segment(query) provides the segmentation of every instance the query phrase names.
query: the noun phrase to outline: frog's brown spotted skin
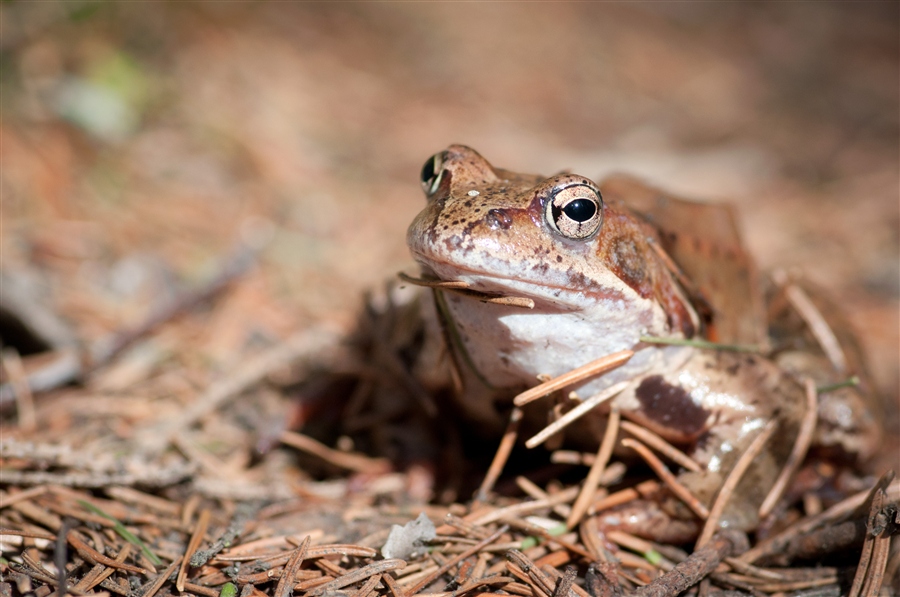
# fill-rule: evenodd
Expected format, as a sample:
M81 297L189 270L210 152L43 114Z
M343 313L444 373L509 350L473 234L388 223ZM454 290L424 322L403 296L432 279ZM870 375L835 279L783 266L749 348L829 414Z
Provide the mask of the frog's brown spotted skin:
M636 354L626 365L571 389L583 398L623 380L629 384L615 399L625 415L686 449L705 470L681 475L680 479L708 504L739 455L770 420L780 428L743 481L723 523L750 529L756 522L757 509L789 453L805 408L804 390L795 376L764 356L641 343L640 336L679 338L702 337L731 342L758 343L766 340L764 306L751 259L744 254L730 210L720 206L703 206L672 198L631 179L621 177L598 185L582 175L560 174L547 178L497 169L469 147L454 145L426 162L421 176L428 203L409 228L407 242L425 274L447 281L461 281L479 293L533 299L534 309L483 303L476 297L435 291L436 303L463 385L458 398L471 419L485 428L501 429L505 421L501 413L513 394L535 384L538 374L558 376L595 359L628 348ZM841 433L817 439L839 445L845 455L867 457L877 444L878 428L859 397L846 402L857 411L840 423ZM605 410L600 407L566 431L566 440L584 446L596 446L605 426ZM547 401L525 408L535 421L546 421Z

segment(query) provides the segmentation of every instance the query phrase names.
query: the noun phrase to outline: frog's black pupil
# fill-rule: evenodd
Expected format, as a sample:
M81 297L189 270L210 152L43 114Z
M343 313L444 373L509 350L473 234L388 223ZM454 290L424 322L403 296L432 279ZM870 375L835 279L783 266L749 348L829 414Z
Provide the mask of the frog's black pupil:
M594 202L588 199L580 198L572 201L565 205L562 210L569 218L576 222L585 222L589 220L595 215L597 208Z
M436 174L434 168L436 160L433 156L427 160L423 166L421 173L421 181L424 183L429 183L433 179Z

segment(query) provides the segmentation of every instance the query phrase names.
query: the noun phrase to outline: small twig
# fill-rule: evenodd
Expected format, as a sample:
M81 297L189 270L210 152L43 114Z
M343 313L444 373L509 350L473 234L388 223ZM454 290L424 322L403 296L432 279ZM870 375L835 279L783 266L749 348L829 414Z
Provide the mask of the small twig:
M718 528L721 517L728 502L735 488L749 467L762 451L765 444L774 432L776 428L774 421L769 421L763 429L751 443L735 464L720 488L713 504L703 529L695 545L695 549L702 548L712 537Z
M211 559L224 549L230 547L233 543L243 532L246 524L257 510L256 508L249 504L242 504L237 507L235 515L224 532L208 549L196 551L191 557L190 563L192 567L199 567L204 565Z
M359 590L351 595L351 597L368 597L374 590L376 586L380 581L382 577L376 576L371 576L360 588Z
M497 531L474 546L451 559L428 576L422 579L407 591L407 595L414 595L424 587L428 585L458 563L475 554L498 539L498 538L510 529L505 525L500 527Z
M565 533L568 530L561 524L557 527L551 530L542 527L531 523L521 518L506 517L501 520L510 526L524 531L530 535L539 537L549 543L553 543L571 552L587 558L592 558L593 554L581 546L565 540L558 536Z
M633 593L634 597L671 597L679 594L695 584L712 572L724 558L740 553L748 548L747 536L738 531L724 530L714 535L706 545L697 550L684 561L677 564L674 568Z
M848 367L845 354L834 332L821 312L802 288L794 283L785 283L783 275L780 280L776 277L776 282L780 283L787 299L807 325L818 343L836 371L842 374L846 372Z
M274 594L275 597L288 597L293 590L295 577L301 566L307 554L311 539L308 534L301 544L292 553L289 560L284 567L276 587Z
M882 583L890 546L890 533L886 532L890 523L885 520L885 515L883 511L887 497L883 487L887 484L883 478L873 491L871 503L866 523L866 535L861 556L848 597L868 597L877 595Z
M523 515L527 513L546 508L550 508L557 504L569 502L576 497L579 490L578 486L573 486L550 496L544 499L520 502L503 508L499 508L478 516L478 518L468 521L473 524L478 525L484 525L499 520L517 515Z
M182 557L178 556L169 566L154 578L141 592L142 597L154 597L169 578L181 564Z
M630 350L623 350L600 358L557 377L540 384L516 396L513 401L516 406L521 406L538 399L551 393L589 378L599 375L624 364L633 356L634 352Z
M66 568L67 554L67 542L66 537L74 522L71 518L66 518L56 537L54 553L54 563L58 572L57 597L63 597L67 594L69 585L68 572Z
M622 446L632 448L641 456L660 478L666 486L690 508L700 519L704 520L708 518L710 514L706 506L683 485L677 479L659 459L656 455L640 442L634 439L626 438L621 441Z
M318 596L345 587L373 576L380 576L390 571L404 568L408 564L402 559L393 558L379 561L372 563L345 574L317 587L308 594L311 596Z
M188 582L184 582L184 586L188 593L193 593L201 595L205 597L221 597L219 590L208 587L203 586Z
M689 471L698 472L702 469L699 464L680 450L676 448L657 434L644 427L627 420L620 422L623 429L634 436L645 444L655 449L660 453Z
M203 509L200 514L191 537L185 550L185 557L182 564L176 579L176 587L179 592L184 592L185 582L188 571L190 567L190 558L198 549L205 537L211 514L209 509Z
M670 570L674 567L674 563L662 555L651 542L645 540L630 534L616 530L608 530L605 535L609 540L621 546L634 551L640 554L649 562L655 566L665 570Z
M489 468L480 486L475 495L475 502L482 502L486 501L510 456L518 437L518 430L523 413L519 407L513 407L509 417L507 427L502 438Z
M599 483L613 450L618 433L621 418L620 410L614 406L611 410L604 436L598 449L597 456L584 481L581 491L572 506L571 511L566 521L567 528L572 529L580 522L590 505L594 500Z
M85 592L89 591L99 584L114 573L115 569L110 567L106 567L98 564L73 587L74 590ZM115 558L116 562L124 562L127 558L131 551L132 543L125 543Z
M576 566L566 566L564 575L562 577L558 582L556 587L553 592L551 597L568 597L573 586L574 581L577 575L577 571Z
M555 590L554 584L525 554L520 551L515 549L507 550L506 556L512 566L509 570L514 573L514 568L521 570L526 576L525 580L534 586L542 593L549 596L554 594ZM568 597L574 597L570 595Z
M546 499L552 495L545 491L526 477L522 476L517 476L515 480L518 487L527 495L533 499ZM568 517L572 510L570 506L566 504L558 504L551 510L562 517Z
M764 518L770 514L786 488L788 483L805 457L812 440L818 417L818 396L814 381L810 377L804 380L806 395L806 411L791 452L786 461L779 475L759 509L759 518Z
M436 289L475 299L487 303L531 309L535 306L534 300L524 297L500 296L482 292L471 289L468 283L461 281L448 281L417 278L401 272L397 274L401 280L414 285Z
M82 557L91 562L126 571L145 575L149 572L142 568L123 563L107 557L101 554L92 548L78 535L77 531L73 530L67 533L67 540L72 546Z
M422 287L444 289L465 289L469 288L470 284L464 281L458 280L448 281L437 279L428 279L409 275L403 272L399 272L396 276L403 281L418 286Z
M650 495L657 491L660 487L660 483L655 480L652 479L642 482L635 486L624 489L611 494L599 500L592 505L590 511L594 512L598 512L630 502L644 496Z
M569 425L595 408L600 404L614 397L627 387L630 382L626 381L622 381L611 386L583 401L574 408L566 413L525 442L526 447L532 449L562 430Z

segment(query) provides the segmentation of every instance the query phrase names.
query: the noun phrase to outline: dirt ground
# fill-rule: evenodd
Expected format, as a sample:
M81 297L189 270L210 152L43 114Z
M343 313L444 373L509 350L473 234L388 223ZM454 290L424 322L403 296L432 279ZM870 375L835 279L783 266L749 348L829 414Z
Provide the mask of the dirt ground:
M82 383L35 396L33 412L5 414L2 437L97 459L95 469L114 470L128 451L262 353L309 329L352 330L364 292L403 271L415 272L403 240L408 224L424 203L417 178L424 159L453 142L471 145L500 168L549 174L566 168L598 179L620 170L687 197L736 203L747 243L763 269L794 270L836 300L859 335L891 431L900 433L900 7L897 3L383 2L299 3L269 2L132 3L11 1L0 5L0 269L6 289L24 287L26 311L52 314L49 336L57 346L90 346L132 327L185 290L205 285L241 243L256 243L258 263L214 299L160 326ZM245 447L266 424L279 430L288 399L269 386L256 390L253 406L229 405L252 424L212 418L201 430L184 431L179 456L199 466L200 494L227 499L291 499L308 479L286 447L274 451L253 471ZM20 346L23 358L4 352L6 379L47 363ZM153 474L178 476L171 454L153 465ZM316 352L312 340L291 355ZM0 481L7 490L29 486L7 480Z

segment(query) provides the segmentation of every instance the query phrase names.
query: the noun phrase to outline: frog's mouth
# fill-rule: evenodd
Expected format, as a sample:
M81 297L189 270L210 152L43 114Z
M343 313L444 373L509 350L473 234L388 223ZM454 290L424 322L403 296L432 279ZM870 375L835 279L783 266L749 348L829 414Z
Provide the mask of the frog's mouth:
M490 293L472 289L468 283L460 280L447 281L434 277L414 277L401 272L398 275L401 280L414 285L442 290L475 299L481 302L530 309L535 308L535 301L530 298Z

